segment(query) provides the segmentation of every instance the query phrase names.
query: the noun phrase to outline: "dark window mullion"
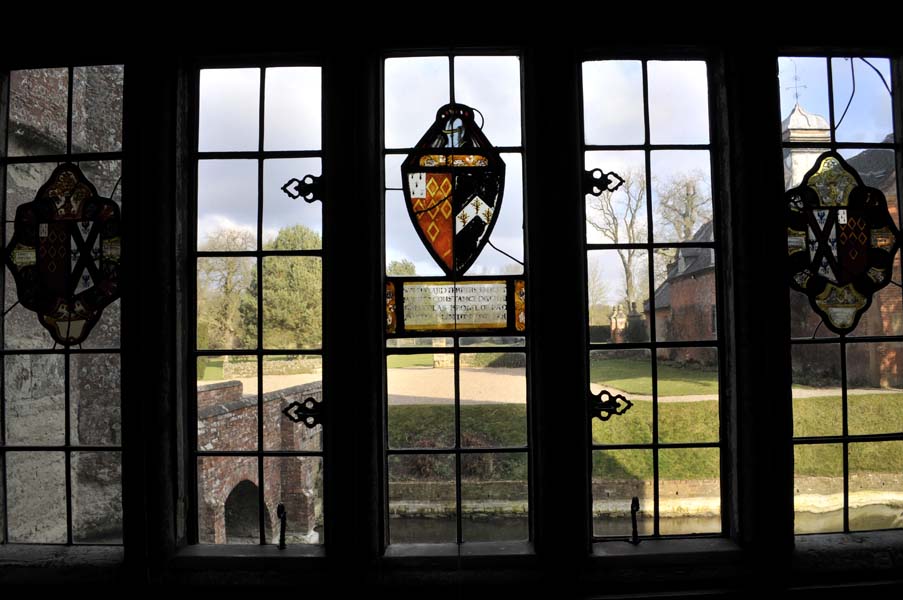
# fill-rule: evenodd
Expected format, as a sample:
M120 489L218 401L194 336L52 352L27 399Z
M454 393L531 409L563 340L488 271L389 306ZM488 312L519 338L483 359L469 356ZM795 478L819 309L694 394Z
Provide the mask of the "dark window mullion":
M261 451L255 450L212 450L208 451L197 451L198 457L256 457L260 455L268 457L321 457L323 452L315 450L306 451L304 450L265 450Z
M197 544L200 540L200 530L199 515L200 510L199 485L199 474L197 388L197 365L200 354L197 348L197 319L198 227L199 162L196 158L199 143L200 79L200 69L196 69L190 80L191 114L190 134L192 138L192 150L189 154L191 181L190 191L191 195L186 217L186 228L189 263L194 265L194 270L186 273L187 311L187 319L190 329L188 333L191 341L185 384L187 391L184 411L190 458L186 471L187 480L182 483L188 487L185 491L191 502L188 518L188 535L190 543ZM190 273L194 273L193 280L187 280Z
M66 161L70 160L70 157L73 152L72 145L73 104L74 76L74 70L73 66L68 66L67 99L67 121L66 144Z
M107 152L76 152L57 154L52 154L32 155L8 157L4 158L3 162L10 165L20 165L47 163L60 163L69 161L75 163L91 161L108 161L121 160L123 154L122 151L109 151Z
M524 453L530 449L527 445L515 447L474 447L448 448L436 448L430 447L426 448L406 447L394 448L387 450L387 455L402 455L421 454L448 455L456 451L462 455L471 454L491 453L506 454Z
M73 542L72 521L73 523L72 504L72 480L71 476L72 460L71 442L70 387L70 377L71 373L70 360L70 356L68 352L68 345L64 354L64 405L65 409L64 420L65 431L64 436L66 449L65 454L66 505L67 535L67 544L71 545Z
M689 150L693 151L710 149L711 143L678 144L658 143L645 143L643 144L614 144L610 145L602 144L589 144L585 146L585 151L670 151Z
M831 149L836 151L836 120L834 100L833 77L833 69L832 58L829 57L825 58L827 78L827 87L830 129L830 139Z
M267 356L284 356L286 355L299 356L313 355L322 356L322 350L318 349L266 349L257 351L250 349L199 349L194 352L197 357L204 356L242 356L253 357L258 355Z
M265 497L264 464L262 453L264 444L263 439L264 434L263 419L263 355L261 351L263 347L263 290L264 286L263 257L261 254L256 260L257 276L257 352L257 449L259 539L261 545L266 544L265 513L266 508ZM263 215L264 207L263 170L264 162L262 157L258 156L257 189L257 249L260 254L263 250ZM265 104L266 68L260 68L259 89L258 153L263 152L265 143Z
M238 151L210 151L196 152L193 157L197 160L232 160L243 159L247 160L266 159L309 158L322 158L322 150L265 150L261 148L260 150Z
M71 448L70 371L70 363L69 344L63 347L64 369L64 439L66 448ZM64 454L65 473L67 545L71 545L73 541L72 522L72 484L71 471L72 465L71 450L67 449ZM74 66L68 66L67 97L67 120L66 143L67 163L72 159L68 158L73 152L72 144L74 73Z
M715 303L711 320L712 332L717 341L718 395L717 401L718 421L719 477L721 497L721 533L727 535L730 531L731 515L736 504L730 493L732 487L730 477L731 456L725 451L726 435L729 431L729 411L724 408L722 391L728 389L732 396L735 392L727 382L728 358L724 350L726 343L721 342L730 336L728 324L724 322L725 292L722 271L725 254L722 220L722 193L726 188L721 181L725 174L720 168L718 160L712 148L719 140L719 82L718 74L723 66L723 62L718 62L714 65L707 61L707 96L709 120L709 142L710 194L712 207L713 257L715 288Z
M7 203L6 199L8 143L7 131L10 95L9 72L0 73L0 142L2 149L0 156L0 199L1 204L0 211L3 222L6 222ZM2 452L0 456L0 515L3 525L0 535L0 545L8 542L7 486L6 452ZM0 387L0 448L5 448L6 438L5 352L0 354L0 379L3 383ZM0 275L0 297L6 298L6 268ZM5 314L0 320L0 345L5 346ZM4 229L4 242L7 237Z
M322 249L298 250L283 250L269 249L260 251L255 250L235 251L219 251L215 250L207 251L197 251L197 257L202 258L233 257L256 258L262 256L303 256L322 257ZM262 175L262 166L263 162L261 160L257 175Z
M462 446L461 433L461 410L460 387L460 354L458 348L458 340L456 336L454 340L455 347L454 360L455 436L455 452L454 456L455 464L455 492L456 514L456 540L459 545L463 540L462 529L462 467L461 450Z
M390 155L397 155L406 156L418 148L411 147L407 148L384 148L383 151L384 158ZM508 153L523 153L524 149L523 145L516 145L512 146L493 146L494 149L501 154Z
M651 443L632 443L610 444L593 444L593 450L650 450L654 448L661 449L686 449L709 448L720 448L720 442L673 442L661 443L655 442Z
M841 385L843 454L842 456L843 474L843 532L850 532L849 523L849 447L848 392L847 387L848 383L845 335L840 337Z
M654 288L655 286L653 234L654 229L653 218L651 164L651 143L648 72L648 60L642 60L643 109L644 129L645 136L644 163L646 186L647 233L646 238L647 268L647 292L649 296L649 333L651 356L652 416L653 501L653 536L660 536L660 505L658 427L658 382L657 369L658 357L656 339L655 308Z
M123 448L121 445L110 445L112 446L100 445L84 446L63 444L59 445L42 445L22 444L20 445L9 445L4 448L4 452L64 452L73 451L96 452L121 452Z

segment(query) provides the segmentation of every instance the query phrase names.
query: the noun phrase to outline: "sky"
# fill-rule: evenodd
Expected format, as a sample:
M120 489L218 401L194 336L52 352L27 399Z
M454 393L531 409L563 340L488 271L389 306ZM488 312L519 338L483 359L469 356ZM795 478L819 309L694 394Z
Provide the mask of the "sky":
M199 151L253 151L259 148L259 97L261 69L202 69L200 81ZM281 67L266 69L264 144L265 150L321 150L321 71L319 67ZM205 245L211 232L219 228L238 228L251 232L256 240L257 222L257 160L203 160L198 165L198 245ZM292 177L301 178L306 174L319 175L322 171L320 158L295 159L272 159L264 162L263 185L264 194L263 225L264 243L274 238L280 228L301 223L322 234L321 204L291 199L281 191L282 185Z
M642 144L645 140L643 106L642 63L638 61L592 61L583 64L584 135L587 145ZM654 144L707 144L709 140L708 87L704 61L648 61L649 141ZM448 57L388 58L385 63L385 141L387 149L412 147L432 123L437 109L450 101ZM221 69L201 71L199 135L199 150L257 150L258 138L260 69ZM455 101L477 108L483 116L483 132L493 145L517 148L521 145L521 65L517 56L455 57ZM264 148L268 150L320 150L321 71L316 67L266 68ZM257 161L201 161L199 168L198 244L217 228L238 227L256 234L257 210ZM302 224L322 232L320 204L289 199L280 189L288 178L320 173L320 158L267 160L264 165L264 244L284 225ZM405 209L399 170L404 155L388 155L385 160L386 190L386 261L410 259L420 275L444 274L423 246ZM875 72L859 59L854 62L856 93L837 135L839 141L881 141L892 129L890 97ZM799 77L799 103L808 111L828 117L826 58L783 58L778 61L782 119L796 102L794 76ZM507 173L502 207L490 242L517 259L523 260L523 161L520 152L503 153ZM657 214L658 189L673 177L692 173L711 197L711 160L708 150L656 150L650 154L653 214ZM623 173L644 169L643 151L588 151L585 166ZM499 274L519 272L519 264L487 245L467 274ZM836 113L838 119L852 92L850 60L837 58L833 60ZM606 302L616 304L624 288L614 251L590 253L611 282ZM671 232L654 222L650 237L657 242L675 241ZM872 62L890 82L888 60L873 58ZM587 242L608 242L592 227L587 227ZM625 196L617 191L614 206L621 207ZM565 199L550 200L550 210Z
M839 121L849 101L847 113L836 132L838 142L882 142L893 130L891 97L877 73L867 64L858 58L852 61L853 71L851 75L851 60L847 58L831 58L834 99L835 121ZM781 111L782 119L788 115L794 106L798 91L800 104L807 112L818 114L829 120L828 63L826 58L802 57L786 57L779 59L779 82L781 94ZM891 81L889 59L865 58L880 71L889 86ZM855 93L850 101L855 75Z

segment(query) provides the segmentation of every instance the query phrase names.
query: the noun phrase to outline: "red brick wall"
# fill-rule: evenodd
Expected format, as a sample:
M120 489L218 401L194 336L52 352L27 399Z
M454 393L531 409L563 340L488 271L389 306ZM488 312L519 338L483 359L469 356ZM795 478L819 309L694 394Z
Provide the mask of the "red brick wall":
M275 509L280 502L285 504L288 517L287 531L298 536L310 535L320 518L321 462L320 458L268 457L264 459L264 499L271 529L266 538L274 543L278 539L279 524ZM197 392L198 414L198 446L200 450L257 450L257 395L244 395L241 382L232 381L199 387ZM202 543L226 543L225 502L232 490L245 479L258 486L257 459L253 457L204 457L198 462L199 538ZM321 447L321 425L311 429L302 424L292 423L281 412L292 401L312 397L318 401L322 399L321 384L317 382L264 394L263 410L264 450L300 450L319 451Z
M712 308L716 302L715 277L714 270L710 269L691 275L672 279L670 283L670 306L656 310L656 339L672 341L681 340L712 340L716 335L712 328ZM713 360L713 354L709 348L674 348L661 351L660 356L665 355L669 360L705 364L710 364Z

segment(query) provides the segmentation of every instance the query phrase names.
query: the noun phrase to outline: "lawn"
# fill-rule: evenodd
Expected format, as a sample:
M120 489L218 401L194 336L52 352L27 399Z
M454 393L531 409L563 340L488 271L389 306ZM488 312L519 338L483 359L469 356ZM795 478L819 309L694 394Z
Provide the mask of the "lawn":
M651 361L625 358L606 358L599 360L590 360L590 378L592 382L602 386L610 386L626 392L647 395L652 395ZM660 396L671 396L705 394L718 394L718 374L716 368L676 367L664 362L659 362L657 367L658 371L658 392Z
M422 367L433 367L433 354L404 354L400 355L388 355L386 358L387 368L399 368Z
M454 444L454 407L438 405L399 405L389 407L389 444L391 448L451 448ZM465 446L517 447L526 444L526 414L524 405L489 404L461 406L461 433ZM659 404L659 441L665 443L686 442L695 443L719 441L718 408L716 400L693 402L668 402ZM903 430L903 394L869 394L850 397L851 414L849 420L851 433L875 433ZM652 402L639 400L627 413L604 422L594 419L592 423L593 442L597 444L652 443ZM660 449L659 470L661 479L709 479L719 477L719 450L715 448ZM653 471L651 450L594 450L592 473L594 479L651 479ZM840 399L828 397L798 398L794 401L794 434L799 437L831 434L839 416ZM881 473L903 472L903 441L850 445L850 470ZM802 476L837 476L842 470L841 445L796 445L796 474ZM393 479L444 479L454 475L445 471L452 466L428 458L399 460ZM526 465L520 458L499 456L482 469L476 478L486 480L524 477Z
M197 381L216 381L224 379L223 372L223 362L222 358L216 357L199 357L197 365Z

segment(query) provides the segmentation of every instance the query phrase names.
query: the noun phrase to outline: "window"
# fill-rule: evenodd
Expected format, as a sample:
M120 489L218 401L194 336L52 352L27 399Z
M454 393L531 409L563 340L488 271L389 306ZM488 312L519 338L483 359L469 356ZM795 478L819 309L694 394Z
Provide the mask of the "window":
M903 357L899 255L895 256L887 274L892 284L880 289L852 329L846 322L863 309L829 307L825 322L802 292L792 289L790 307L793 389L795 529L796 533L846 532L901 527L898 508L903 498L903 481L899 478L903 461L903 379ZM785 183L787 189L809 184L808 173L822 163L822 153L834 150L861 179L863 184L883 194L891 220L900 227L897 165L900 148L894 132L891 60L880 57L803 57L779 58ZM809 257L818 257L821 231L825 232L824 246L830 251L817 272L844 289L846 274L888 252L880 247L878 224L869 223L872 239L854 237L853 229L866 223L854 214L852 204L849 213L841 208L836 222L812 223L805 238ZM788 228L788 241L796 240L793 227ZM828 215L830 211L813 210L813 216Z
M388 58L385 62L385 241L387 300L386 370L387 378L386 421L389 543L492 542L529 540L528 338L524 307L527 285L524 266L523 170L519 57L503 56L443 56ZM424 135L434 122L439 128L437 141Z
M0 396L0 497L5 538L0 546L0 580L279 585L315 590L343 585L379 591L466 595L496 584L504 595L527 597L546 581L578 582L584 595L650 594L782 584L760 578L763 563L793 586L870 583L896 578L902 540L890 514L899 513L895 364L901 292L894 284L881 289L854 332L835 335L797 292L787 293L783 169L833 148L866 179L883 172L874 152L900 162L899 123L886 119L889 95L872 67L856 58L854 98L848 62L819 50L822 92L797 58L797 72L773 50L724 44L624 48L599 37L594 47L539 41L506 47L413 49L408 39L361 46L283 39L264 51L232 38L196 52L174 43L150 60L126 60L110 98L125 98L122 109L95 106L99 124L121 113L121 130L94 146L79 147L80 94L100 93L102 77L79 91L80 61L56 70L20 60L0 72L0 136L20 136L12 104L21 74L59 72L63 93L44 95L50 149L0 156L7 221L68 154L104 195L127 194L122 260L132 261L120 305L109 305L83 346L53 349L35 315L15 305L13 273L7 264ZM450 276L433 257L409 212L401 166L453 94L458 104L480 110L473 121L505 160L502 211L475 262ZM462 287L485 285L505 326L467 330L454 312ZM797 85L801 110L825 118L828 139L781 138L779 123L793 110ZM901 78L896 47L861 54L898 90ZM584 193L582 173L596 169L625 178L610 195ZM588 405L604 391L624 397L608 420L588 419ZM857 112L893 125L866 136L843 132L861 120ZM632 497L639 497L639 546L629 545ZM670 201L690 214L681 230L663 212ZM617 223L617 240L602 232L607 199ZM24 418L49 438L19 442ZM89 357L103 377L84 380L79 362ZM285 505L287 548L279 550L280 504ZM387 283L394 286L395 331L385 304ZM637 267L624 272L621 251L632 251ZM624 226L633 200L638 228ZM110 54L97 53L99 64L122 64ZM21 501L27 475L32 506ZM683 508L704 513L678 520Z
M319 191L308 185L321 175L321 68L313 66L200 69L199 76L197 150L197 187L196 388L194 446L197 489L197 542L211 544L276 544L280 537L280 514L286 514L285 543L318 544L323 542L322 361L322 324L323 234Z
M582 63L584 166L593 179L586 188L586 217L590 392L598 403L615 403L594 415L592 484L594 534L603 537L631 535L631 498L639 498L638 528L641 535L650 536L722 532L721 441L719 411L719 344L713 322L718 287L716 209L713 197L707 65L702 61L608 60Z
M60 544L118 544L122 542L122 452L120 319L119 294L120 229L119 211L122 205L122 113L124 68L119 64L19 70L10 72L2 119L5 125L4 153L0 154L3 182L6 261L3 280L4 302L2 365L3 382L0 408L0 541L7 543ZM37 232L27 219L37 215ZM41 188L51 180L56 187Z

